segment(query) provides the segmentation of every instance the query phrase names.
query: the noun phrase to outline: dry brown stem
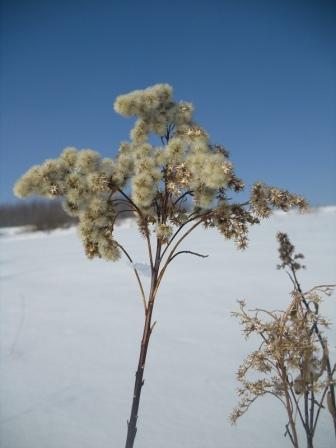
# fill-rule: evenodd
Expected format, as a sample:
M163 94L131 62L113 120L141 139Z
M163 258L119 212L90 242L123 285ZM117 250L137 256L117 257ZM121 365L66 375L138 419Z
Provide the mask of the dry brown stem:
M245 301L239 301L240 310L232 314L239 320L246 338L255 335L262 339L259 349L248 356L238 370L237 377L241 385L238 390L240 401L230 418L233 424L247 411L256 399L268 393L280 400L286 410L288 421L285 433L295 448L299 448L298 425L302 426L305 434L307 447L312 448L318 421L327 396L330 414L334 424L335 419L333 395L335 382L334 375L336 367L331 368L327 338L322 331L328 327L328 322L319 312L319 306L323 295L331 295L336 285L319 285L303 293L297 279L297 271L303 266L297 261L304 258L302 254L294 254L294 247L285 234L278 234L280 258L282 262L279 268L288 269L294 286L290 303L286 310L273 310L261 309L247 310ZM258 380L250 380L250 373L257 374Z

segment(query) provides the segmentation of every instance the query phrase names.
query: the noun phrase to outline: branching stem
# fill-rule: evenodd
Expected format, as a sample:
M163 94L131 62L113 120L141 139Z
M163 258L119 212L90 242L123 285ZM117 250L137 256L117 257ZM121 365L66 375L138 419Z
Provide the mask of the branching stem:
M142 283L140 277L136 268L135 267L132 259L128 252L126 250L120 243L116 242L117 245L122 251L128 259L129 260L131 264L140 288L142 298L145 312L146 314L147 308L147 304L145 295Z
M209 255L204 255L199 253L187 250L183 250L185 251L180 251L176 253L170 258L169 263L177 256L181 254L189 254L197 256L203 258L207 258L208 256Z
M326 362L326 367L329 383L330 400L332 409L333 410L332 415L333 422L335 435L336 437L336 402L335 389L333 380L333 376L334 370L332 370L330 360L327 354L326 346L316 322L314 322L312 326L312 330L315 331L321 346ZM306 299L296 275L295 269L293 264L291 264L291 269L295 287L299 293L302 299L302 301L308 313L312 313L312 312ZM334 285L325 285L325 288L332 288ZM321 285L315 288L321 289L324 285ZM315 423L314 427L317 425Z

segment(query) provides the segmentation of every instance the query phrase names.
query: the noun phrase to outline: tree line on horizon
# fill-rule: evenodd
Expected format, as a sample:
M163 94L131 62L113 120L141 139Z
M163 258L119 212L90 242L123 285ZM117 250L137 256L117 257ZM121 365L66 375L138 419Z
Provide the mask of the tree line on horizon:
M46 231L58 228L65 228L78 224L78 218L69 216L64 210L61 201L49 201L36 199L25 203L21 203L17 202L0 204L0 228L9 227L17 227L28 226L33 230L44 230ZM120 215L120 219L130 217L132 213L125 211Z

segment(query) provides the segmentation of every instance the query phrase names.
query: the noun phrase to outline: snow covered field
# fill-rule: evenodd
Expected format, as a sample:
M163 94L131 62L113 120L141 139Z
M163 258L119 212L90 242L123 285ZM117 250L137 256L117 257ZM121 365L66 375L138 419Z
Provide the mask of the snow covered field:
M133 272L125 259L115 264L98 260L90 261L86 259L74 228L51 233L19 234L12 232L0 232L0 329L1 333L0 370L0 448L121 448L124 444L143 320L143 309ZM277 231L287 232L298 250L306 255L307 270L299 273L304 290L321 283L336 283L336 207L328 207L306 215L276 214L269 220L251 230L249 249L241 253L214 231L197 231L185 244L185 248L211 255L205 260L186 255L179 256L171 266L160 291L155 310L156 326L151 339L138 425L136 448L279 448L291 446L289 440L283 438L286 416L278 403L268 399L260 400L233 428L228 422L228 416L237 402L235 373L244 356L253 347L244 341L237 322L229 313L237 307L236 300L244 297L251 309L259 306L281 308L286 306L291 286L286 273L274 269L278 261L275 235ZM145 263L144 242L129 224L118 228L119 242L128 247L137 263ZM316 448L328 448L334 446L330 419L326 412L320 422ZM324 302L324 313L336 324L335 294ZM334 325L329 335L332 359L336 358ZM146 269L143 265L143 277L148 281Z

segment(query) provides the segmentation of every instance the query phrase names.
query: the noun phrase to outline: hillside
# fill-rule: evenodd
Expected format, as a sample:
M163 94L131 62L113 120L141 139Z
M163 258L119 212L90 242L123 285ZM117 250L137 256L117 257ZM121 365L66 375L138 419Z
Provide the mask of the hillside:
M142 304L129 263L124 259L115 264L85 258L76 230L72 228L46 234L41 232L29 233L2 230L0 237L0 328L1 332L0 365L0 442L1 448L118 448L124 445L143 317ZM170 268L160 291L155 314L156 325L150 346L138 426L136 448L281 448L291 446L289 440L283 438L286 416L278 404L267 399L261 400L233 428L228 422L228 416L237 402L235 372L251 346L245 342L236 321L229 314L237 307L236 300L244 297L251 308L262 306L279 309L286 306L291 287L287 274L274 268L278 262L275 235L278 231L287 232L298 250L305 254L307 269L299 274L305 291L317 284L336 283L336 207L328 207L304 215L279 213L251 231L249 248L244 252L237 251L234 246L212 230L196 232L185 244L185 248L210 255L206 260L185 256L178 257ZM143 255L144 241L134 231L132 222L128 221L117 229L121 244L128 247L148 284L146 260ZM336 359L335 342L336 307L334 294L323 303L324 313L334 322L329 335L332 359ZM321 419L317 439L319 448L332 448L332 428L326 412Z

